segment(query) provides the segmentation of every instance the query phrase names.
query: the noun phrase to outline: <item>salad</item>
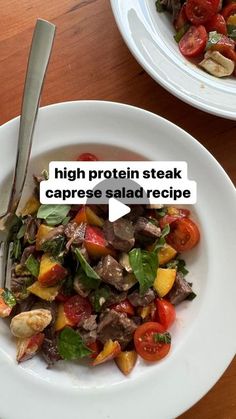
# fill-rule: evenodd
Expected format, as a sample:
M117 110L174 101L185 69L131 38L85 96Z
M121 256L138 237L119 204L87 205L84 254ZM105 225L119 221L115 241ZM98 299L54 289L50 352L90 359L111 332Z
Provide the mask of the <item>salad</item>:
M182 55L191 59L195 59L196 64L215 77L224 77L232 75L236 76L236 53L235 49L236 31L236 1L230 0L156 0L156 7L158 12L169 11L172 15L173 24L176 31L174 38Z
M12 232L13 247L11 255L12 263L10 289L0 289L0 317L9 319L10 330L16 341L16 359L19 363L28 360L40 352L49 367L62 360L78 360L86 357L89 366L95 366L113 359L120 370L126 375L130 373L134 367L138 356L149 362L159 361L169 353L171 346L171 335L169 331L176 318L175 306L185 300L191 300L196 297L191 285L185 278L188 272L180 254L190 250L199 243L200 236L199 229L191 219L189 210L174 207L134 205L128 215L113 222L108 221L108 205L77 206L63 205L40 205L38 197L39 182L47 177L45 170L41 176L35 178L36 186L33 194L16 220ZM95 156L87 153L80 156L79 160L96 160Z

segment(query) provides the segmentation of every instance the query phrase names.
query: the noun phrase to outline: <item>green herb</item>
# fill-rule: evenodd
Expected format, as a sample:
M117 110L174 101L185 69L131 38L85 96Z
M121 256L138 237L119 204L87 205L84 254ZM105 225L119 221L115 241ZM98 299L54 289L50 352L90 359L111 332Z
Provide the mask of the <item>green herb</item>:
M71 276L69 276L65 278L62 285L62 289L61 290L63 295L68 296L72 296L70 295L74 294L74 278Z
M96 272L89 264L84 257L78 248L74 248L74 252L81 266L81 267L87 276L88 277L97 280L98 285L100 282L100 278L98 274Z
M158 266L158 261L157 252L155 251L150 252L145 250L141 250L140 248L133 248L129 253L129 261L132 268L134 274L138 281L140 285L140 293L143 295L153 284L156 277Z
M227 30L228 36L232 39L236 41L236 25L227 25Z
M215 31L211 31L213 32L209 32L208 41L207 40L206 50L210 49L213 46L219 42L222 37L223 36Z
M84 288L88 290L97 289L100 283L100 279L99 282L97 279L90 277L84 272L82 268L80 268L77 275L78 277L79 282L81 283Z
M98 313L101 311L102 307L110 296L111 292L109 288L110 287L103 286L105 287L102 287L93 292L90 296L90 300L92 304L93 308L96 313Z
M185 23L176 33L174 36L175 41L178 43L179 43L182 38L186 32L187 32L190 27L190 24L189 23Z
M4 301L8 306L12 308L13 307L16 305L16 300L14 296L11 292L10 290L6 289L5 288L2 294L2 297Z
M45 180L48 180L49 179L49 175L47 170L45 169L41 172L43 173L41 173Z
M11 252L11 256L10 256L13 261L16 261L20 259L22 252L21 243L19 239L15 239L17 240L14 240L13 245Z
M31 254L27 259L25 263L25 265L30 273L35 277L38 277L39 271L39 265L40 265L38 260Z
M164 207L162 208L154 210L156 211L156 215L161 218L165 216L167 213L167 207Z
M157 0L155 4L156 4L156 9L158 13L161 13L165 11L165 7L162 5L161 0Z
M159 343L170 344L171 342L171 337L170 333L166 332L164 333L154 333L153 335L153 339L155 343Z
M91 354L92 352L83 342L82 338L79 333L78 333L71 328L67 327L63 329L63 331L59 334L58 341L58 349L59 353L63 359L68 360L73 360L82 358L87 356Z
M187 300L191 301L197 297L197 294L193 292L191 292L186 299Z
M180 259L175 259L175 260L168 262L166 265L167 268L176 269L177 269L177 271L182 273L185 277L189 272L185 267L186 264L184 260Z
M72 217L69 216L65 217L63 221L62 220L62 225L67 225L71 218Z
M163 238L167 236L170 232L170 225L168 224L166 224L162 230L161 234L161 238Z
M60 253L64 250L65 244L65 238L62 236L58 236L51 240L45 241L45 242L41 244L41 250L45 252L50 254L55 257L60 255Z
M68 205L41 205L38 210L37 214L37 218L44 219L49 226L54 226L60 224L65 218L69 212L72 206Z
M26 224L22 224L16 236L17 239L20 239L24 237L26 230Z
M153 252L158 253L160 249L164 246L166 242L165 237L169 234L170 230L170 228L169 224L166 224L162 231L161 237L157 239L155 243L154 242Z

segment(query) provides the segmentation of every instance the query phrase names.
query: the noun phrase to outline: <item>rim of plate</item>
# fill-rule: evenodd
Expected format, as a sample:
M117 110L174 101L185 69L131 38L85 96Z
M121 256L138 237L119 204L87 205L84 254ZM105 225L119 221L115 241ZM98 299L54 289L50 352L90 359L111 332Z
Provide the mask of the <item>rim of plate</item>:
M102 387L87 389L72 387L54 386L50 383L16 366L8 356L0 350L0 369L4 384L0 385L2 400L0 413L7 419L32 419L32 411L35 419L41 419L42 415L56 419L64 418L69 413L71 419L77 419L79 412L83 419L89 419L95 414L98 419L110 418L117 419L128 413L130 418L144 419L148 406L150 419L155 419L157 410L163 419L178 416L198 401L216 382L225 370L235 354L236 331L234 327L235 310L234 297L236 290L236 284L232 277L228 281L228 297L223 317L219 311L219 303L225 288L218 271L230 273L230 262L235 254L233 235L236 225L233 218L236 207L236 196L233 184L223 169L210 153L195 139L183 130L165 119L147 111L127 105L112 102L92 101L77 101L54 104L40 109L36 128L37 134L42 132L42 143L35 154L65 146L65 142L55 138L51 147L47 140L47 129L54 129L55 121L63 119L63 123L66 129L70 130L67 119L72 116L79 128L80 115L92 119L99 139L97 143L101 143L101 134L110 130L116 134L113 145L121 147L126 144L128 151L134 145L130 136L121 140L117 138L116 130L138 132L141 126L145 131L165 133L166 129L171 136L168 143L173 147L172 136L176 143L189 153L196 156L201 162L201 175L207 167L207 192L216 184L221 192L221 200L212 190L211 199L205 204L213 209L218 201L219 212L215 211L215 220L218 224L225 205L229 204L228 212L225 218L221 233L226 235L230 246L218 249L216 241L219 237L216 229L212 231L210 261L217 251L225 262L224 270L216 254L216 262L210 266L210 280L206 289L202 304L207 304L207 317L206 310L200 310L191 330L175 352L165 361L161 363L156 374L155 368L147 368L146 374L133 379L126 379L115 385L106 384ZM19 121L18 117L3 125L0 129L4 137L7 132L11 135L15 134ZM159 152L154 140L147 139L141 148L150 147L149 156ZM16 406L17 410L12 407L12 413L8 410L12 403L12 395L18 395ZM104 141L109 144L111 136L108 131ZM80 143L77 136L68 145ZM224 339L220 339L222 329L224 332ZM109 129L103 122L109 121ZM137 142L137 151L142 146ZM217 341L217 351L213 343ZM92 131L88 126L87 131ZM120 123L123 119L124 125Z
M166 42L159 36L155 30L155 25L149 11L150 5L146 3L155 0L110 0L111 6L116 23L123 38L130 51L138 62L152 78L169 92L188 104L208 113L229 119L236 120L236 85L225 85L223 81L212 76L206 73L202 70L199 75L196 71L195 66L185 59L185 63L181 65L181 61L167 46ZM134 41L134 34L142 45L142 40L138 35L138 31L133 25L131 29L128 15L131 11L136 13L136 17L148 36L149 43L151 43L159 62L165 62L165 71L160 71L154 60L148 62L141 50ZM191 91L187 90L191 84ZM217 99L214 103L214 94ZM231 98L232 104L228 105ZM173 74L175 74L175 80L173 80Z

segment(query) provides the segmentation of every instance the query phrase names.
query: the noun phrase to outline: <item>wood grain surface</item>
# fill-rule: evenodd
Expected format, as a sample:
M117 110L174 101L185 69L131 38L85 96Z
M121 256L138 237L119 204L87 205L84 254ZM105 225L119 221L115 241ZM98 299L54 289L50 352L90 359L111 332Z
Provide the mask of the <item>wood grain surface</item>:
M50 20L57 25L57 35L43 93L42 105L58 102L82 99L100 99L128 103L149 110L166 118L180 126L199 140L215 157L219 161L234 183L236 183L236 122L216 117L197 110L182 102L167 92L150 78L134 59L124 43L115 23L108 0L0 0L0 125L20 114L20 105L28 54L35 20L39 17ZM234 360L219 381L209 393L186 413L180 419L236 419L236 360Z

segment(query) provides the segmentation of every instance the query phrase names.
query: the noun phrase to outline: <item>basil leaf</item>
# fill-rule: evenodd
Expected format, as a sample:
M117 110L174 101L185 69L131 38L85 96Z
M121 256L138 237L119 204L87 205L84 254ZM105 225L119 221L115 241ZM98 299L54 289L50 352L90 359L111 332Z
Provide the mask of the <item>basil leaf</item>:
M27 259L25 263L25 265L30 273L35 277L38 277L39 271L39 265L40 265L38 260L31 254Z
M41 205L38 210L37 214L37 218L44 219L49 226L54 226L60 224L65 218L69 212L72 206L68 205Z
M163 229L161 233L161 238L163 238L167 236L170 232L170 225L168 224L166 224Z
M26 224L22 224L22 225L19 230L16 236L17 239L20 239L24 237L26 230Z
M197 297L197 294L193 292L191 292L186 299L186 300L191 301Z
M45 241L45 242L41 244L41 250L45 252L46 253L48 253L55 257L59 255L64 249L65 245L65 238L62 236L58 236L51 240Z
M97 280L98 284L100 283L100 278L98 274L96 272L89 264L84 257L78 248L74 248L74 252L83 270L88 277Z
M145 250L141 250L140 248L133 248L129 253L129 260L134 274L138 281L140 285L140 292L142 295L146 293L148 289L152 286L156 277L158 266L158 259L156 251L149 252Z
M62 222L62 225L64 225L68 224L69 220L70 222L71 217L69 216L67 216L67 218L66 216Z
M79 281L85 289L89 290L96 289L97 289L100 283L97 279L90 277L84 272L82 268L80 268L78 272L78 277Z
M228 35L231 39L236 40L236 25L229 25L231 24L227 25L227 31Z
M74 288L74 280L72 276L69 276L64 279L61 290L63 295L68 296L70 296L75 293Z
M15 239L17 240L14 240L13 245L10 256L13 261L15 261L19 260L22 254L22 252L21 243L19 239Z
M79 333L78 333L71 328L67 327L62 330L63 331L59 334L58 341L58 349L59 353L63 359L68 360L73 360L82 358L87 356L91 354L92 352L83 342L82 338Z
M162 208L154 210L156 211L156 215L161 218L165 216L167 212L167 207L164 207Z
M109 288L105 286L104 286L91 293L90 297L90 301L92 305L95 312L98 313L100 312L107 299L110 297L111 292Z
M175 41L178 43L179 43L182 38L186 32L187 32L190 27L190 24L189 23L185 23L176 33L174 36Z
M171 342L171 336L169 332L164 332L166 333L154 333L153 335L153 339L155 343L159 343L170 344Z
M10 290L6 289L4 289L4 290L1 296L2 296L3 299L6 304L11 308L15 306L16 304L16 300L14 296Z
M49 180L49 175L47 170L45 169L44 169L41 174L44 178L45 180Z
M166 265L167 268L176 269L177 269L177 271L182 273L185 277L189 272L185 267L186 264L184 260L180 259L175 259L175 260L168 262Z
M165 11L165 7L162 5L161 0L157 0L155 4L156 4L156 9L158 13L161 13Z

